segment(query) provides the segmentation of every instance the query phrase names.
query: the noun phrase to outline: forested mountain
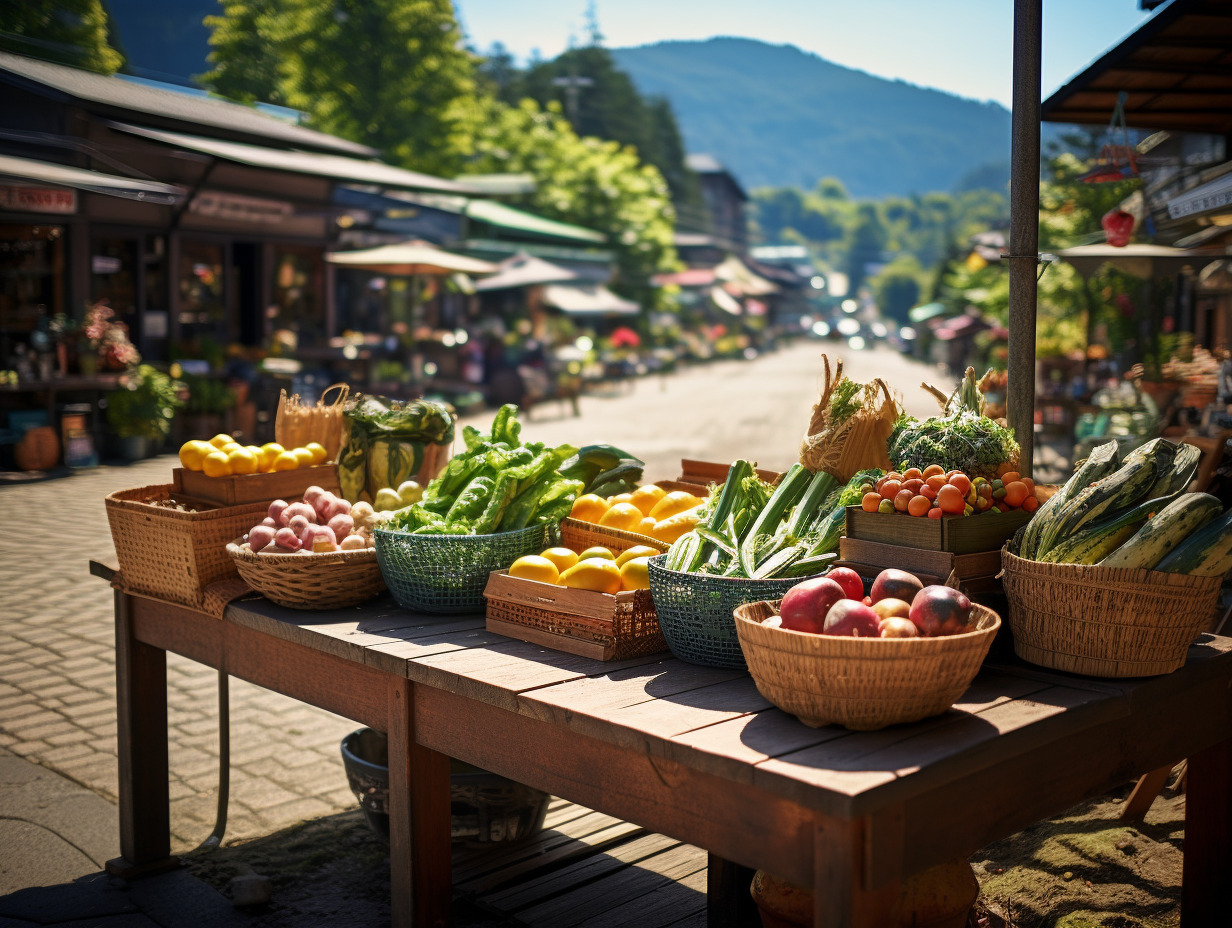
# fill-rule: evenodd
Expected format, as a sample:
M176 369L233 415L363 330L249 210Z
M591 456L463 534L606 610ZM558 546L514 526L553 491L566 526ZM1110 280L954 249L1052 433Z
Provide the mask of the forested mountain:
M612 55L644 94L669 100L690 150L710 153L720 159L749 188L761 186L813 188L822 177L838 177L854 197L873 197L975 187L1001 187L1008 179L1010 120L1009 111L996 103L983 103L850 69L788 45L777 46L743 38L716 38L704 41L676 41L612 50Z

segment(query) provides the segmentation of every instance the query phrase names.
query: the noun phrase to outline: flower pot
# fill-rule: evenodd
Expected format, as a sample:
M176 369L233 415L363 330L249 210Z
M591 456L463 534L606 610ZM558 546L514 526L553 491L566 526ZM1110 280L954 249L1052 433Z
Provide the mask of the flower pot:
M132 463L143 459L148 456L147 451L147 439L142 436L112 436L112 448L115 456L127 463Z

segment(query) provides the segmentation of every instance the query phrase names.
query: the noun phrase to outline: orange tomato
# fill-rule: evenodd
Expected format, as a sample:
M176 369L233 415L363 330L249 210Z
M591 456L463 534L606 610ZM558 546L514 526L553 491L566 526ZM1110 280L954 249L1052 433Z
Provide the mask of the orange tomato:
M944 474L939 473L929 476L925 481L925 485L931 488L935 494L940 488L946 484L946 479Z
M914 496L911 490L907 489L903 489L896 494L893 500L895 508L900 512L906 512L910 502Z
M1039 500L1034 496L1028 496L1023 502L1021 506L1022 509L1027 512L1033 512L1039 508Z
M936 499L938 488L926 484L920 488L920 495L930 501L930 502Z
M909 490L914 494L918 494L920 489L924 484L923 480L919 478L908 478L903 481L902 485L904 490Z
M1034 496L1036 488L1032 479L1028 477L1019 477L1020 481L1027 487L1029 495Z
M1004 500L1007 505L1016 508L1021 506L1028 497L1028 492L1024 483L1020 481L1013 481L1005 485L1005 495Z
M959 473L955 473L948 478L948 484L955 487L963 497L967 496L971 488L971 481L965 474Z
M954 484L947 484L938 491L937 502L941 511L947 514L961 514L965 507L964 495Z
M925 516L932 507L929 499L922 495L916 495L911 498L908 504L907 510L909 515L918 517Z
M940 519L944 514L942 510L938 507L934 507L929 510L927 514L928 518L936 519Z
M922 472L917 468L911 467L913 468L907 468L903 473L903 480L922 479Z
M1012 482L1019 481L1020 479L1020 473L1012 471L1008 471L1000 475L1004 486Z
M879 492L882 497L889 499L893 499L903 487L900 480L896 479L887 479L881 486Z
M944 470L939 464L932 464L924 468L921 474L922 478L926 480L934 476L944 476Z
M882 498L878 492L869 492L864 495L861 502L862 509L866 512L877 512L880 503Z

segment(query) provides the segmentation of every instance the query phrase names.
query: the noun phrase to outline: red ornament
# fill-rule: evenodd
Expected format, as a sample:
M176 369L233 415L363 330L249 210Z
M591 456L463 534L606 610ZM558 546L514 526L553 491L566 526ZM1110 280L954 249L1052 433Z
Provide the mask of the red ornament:
M1105 232L1107 243L1115 247L1123 247L1127 245L1131 237L1134 225L1134 217L1129 213L1118 208L1109 211L1101 218L1101 224Z

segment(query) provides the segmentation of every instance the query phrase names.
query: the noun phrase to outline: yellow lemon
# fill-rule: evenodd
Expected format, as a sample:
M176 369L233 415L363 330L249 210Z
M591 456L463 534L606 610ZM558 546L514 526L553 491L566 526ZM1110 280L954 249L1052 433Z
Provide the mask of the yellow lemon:
M661 552L654 548L644 545L638 545L624 551L617 556L615 560L617 565L622 567L628 561L635 558L647 557L647 558L656 556Z
M225 454L229 455L235 451L240 449L244 446L233 440L217 449L221 451Z
M614 561L600 558L581 559L578 564L568 569L561 575L560 582L567 587L613 594L621 590L621 572Z
M204 458L216 449L206 441L198 440L191 440L184 443L179 450L179 458L183 467L192 471L202 471Z
M228 463L232 474L252 474L257 472L258 466L258 457L250 449L243 447L238 447L227 455Z
M229 460L227 455L220 450L216 450L205 456L202 463L202 469L205 474L210 477L220 477L230 475L231 471Z
M644 556L630 559L620 567L621 589L626 590L649 590L648 568L649 558Z
M562 572L578 563L579 557L577 553L570 549L565 547L555 547L544 550L541 554L542 557L552 562L557 568L558 572Z
M284 447L276 442L270 442L261 446L260 469L263 473L273 470L273 463L276 457L284 451Z
M221 449L225 445L236 442L232 435L224 433L219 433L210 439L208 443L217 449Z
M323 445L317 442L310 442L304 447L313 454L313 464L321 464L326 463L329 454Z
M311 450L305 447L298 447L289 452L297 458L299 465L304 467L311 466L315 463L315 456Z
M632 493L622 493L608 498L609 509L610 511L611 506L621 503L631 503L633 499Z
M610 560L614 561L615 557L613 553L605 547L599 546L594 546L585 550L578 555L578 561L596 558Z
M285 471L298 469L300 465L299 459L294 453L287 451L283 451L276 455L272 463L272 471Z
M555 563L548 558L538 555L527 555L517 559L509 568L509 576L550 584L559 584L559 572Z
M599 520L599 525L626 531L636 531L639 527L643 517L641 512L631 501L613 504Z
M678 513L670 517L659 520L649 534L658 541L668 544L672 544L683 535L693 530L700 521L700 503L699 506Z
M586 494L577 498L574 503L570 514L572 518L596 524L607 511L610 505L607 500L592 494Z
M650 510L648 515L660 522L676 514L697 506L702 501L692 494L685 491L673 491L662 497Z
M658 523L654 518L647 516L643 518L637 531L641 534L650 536L654 528Z
M645 516L649 515L652 508L666 495L666 491L661 487L651 484L638 487L631 495L631 500Z

